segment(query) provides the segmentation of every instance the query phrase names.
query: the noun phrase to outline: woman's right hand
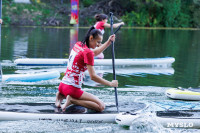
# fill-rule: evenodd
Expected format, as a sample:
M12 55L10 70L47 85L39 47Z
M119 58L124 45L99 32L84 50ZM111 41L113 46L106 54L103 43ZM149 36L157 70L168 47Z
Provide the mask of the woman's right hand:
M115 34L114 34L110 36L108 40L109 40L110 43L115 41Z
M118 87L118 80L112 80L111 85L109 86L114 87Z

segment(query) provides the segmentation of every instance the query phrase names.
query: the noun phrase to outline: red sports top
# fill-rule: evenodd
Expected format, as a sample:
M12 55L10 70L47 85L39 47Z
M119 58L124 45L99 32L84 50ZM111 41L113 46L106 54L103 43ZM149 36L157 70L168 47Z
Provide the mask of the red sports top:
M105 22L101 21L97 21L99 22L96 22L95 26L94 24L95 29L99 29L103 35L104 33L104 26Z
M65 75L62 80L62 83L74 86L74 87L81 88L83 80L84 74L84 73L87 69L87 64L93 66L94 64L94 55L93 51L89 49L86 45L84 47L80 46L83 44L81 42L77 42L72 49L69 57L67 69Z

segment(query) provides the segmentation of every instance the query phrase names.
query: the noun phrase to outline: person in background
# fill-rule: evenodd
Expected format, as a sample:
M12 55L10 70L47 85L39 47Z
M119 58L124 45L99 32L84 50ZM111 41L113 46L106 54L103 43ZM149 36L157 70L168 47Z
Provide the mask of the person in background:
M103 44L101 46L101 43L103 39L103 34L92 26L88 31L83 41L81 42L77 42L74 46L70 54L67 69L65 75L62 80L59 86L58 91L56 94L56 99L55 106L57 107L61 107L64 112L68 106L72 104L79 105L96 111L101 112L105 109L105 104L99 98L92 94L82 90L81 91L84 74L85 71L88 70L91 80L92 80L101 84L113 87L118 87L118 81L116 80L109 81L104 79L96 74L94 68L94 57L104 51L110 45L112 41L115 41L115 35L111 35L107 41ZM64 99L67 101L63 104L61 104Z
M108 22L107 24L108 20L108 16L104 14L97 14L96 16L95 14L96 24L94 25L95 29L99 29L103 35L105 31L104 32L105 28L110 28L111 26ZM113 28L116 28L120 26L120 25L124 25L124 22L119 22L121 23L117 23L113 24Z
M96 16L95 14L96 24L94 25L95 29L96 29L100 30L103 35L105 31L105 28L110 28L111 26L108 22L107 24L108 18L108 16L104 14L97 14ZM120 26L120 25L124 25L124 22L119 22L121 23L117 23L113 24L113 28L116 28ZM104 58L104 54L102 53L100 53L100 54L95 57L95 58L99 59L103 59Z
M0 24L4 23L3 22L2 18L1 20L0 18Z

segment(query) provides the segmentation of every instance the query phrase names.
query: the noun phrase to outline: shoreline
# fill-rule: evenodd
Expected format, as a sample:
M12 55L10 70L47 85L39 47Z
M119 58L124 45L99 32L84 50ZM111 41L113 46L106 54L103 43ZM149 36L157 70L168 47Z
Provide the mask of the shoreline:
M189 30L196 31L200 30L200 28L190 28L174 27L132 27L124 26L120 28L125 29L139 29L154 30ZM31 28L49 28L64 29L78 28L81 29L87 29L90 27L88 26L19 26L21 25L17 26L15 25L14 27L18 27ZM7 25L3 25L0 27L13 27L11 24L11 26Z

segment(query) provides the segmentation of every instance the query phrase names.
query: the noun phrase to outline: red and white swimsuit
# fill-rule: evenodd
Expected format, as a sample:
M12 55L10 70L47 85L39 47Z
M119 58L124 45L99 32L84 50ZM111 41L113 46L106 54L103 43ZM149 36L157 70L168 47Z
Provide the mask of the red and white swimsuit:
M62 84L69 85L74 87L78 89L81 89L82 83L83 83L84 73L87 69L87 64L93 66L94 64L94 54L92 50L90 50L85 44L85 47L80 46L83 44L81 42L77 42L74 46L72 50L71 51L69 58L67 69L65 75L62 80L61 83ZM61 90L59 86L59 90L62 94L62 91L60 91ZM64 95L66 96L66 94L63 94Z

